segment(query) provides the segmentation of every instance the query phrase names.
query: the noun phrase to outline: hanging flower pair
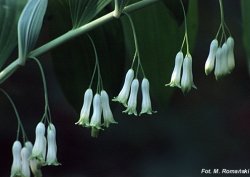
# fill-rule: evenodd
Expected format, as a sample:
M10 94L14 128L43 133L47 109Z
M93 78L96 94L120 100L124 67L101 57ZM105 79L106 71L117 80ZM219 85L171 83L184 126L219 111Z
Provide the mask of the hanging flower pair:
M165 86L176 87L180 88L185 95L187 93L193 88L197 89L193 81L192 62L192 57L189 51L188 31L187 28L186 16L184 6L182 1L180 1L183 10L185 26L185 33L181 48L181 49L177 54L175 58L175 65L171 76L171 80L170 83L165 85ZM184 58L182 50L184 43L186 44L187 53L185 57L186 58Z

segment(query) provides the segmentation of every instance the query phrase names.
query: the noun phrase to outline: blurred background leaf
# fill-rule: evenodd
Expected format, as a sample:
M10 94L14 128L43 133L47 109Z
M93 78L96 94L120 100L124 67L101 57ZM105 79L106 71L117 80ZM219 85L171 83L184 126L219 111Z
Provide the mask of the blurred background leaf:
M0 50L0 69L1 69L10 55L12 51L13 51L17 44L17 25L18 19L23 8L27 1L28 0L0 0Z
M104 7L112 1L113 0L68 0L69 5L70 9L73 27L74 28L80 27L80 26L85 24L92 20Z
M250 77L250 10L249 12L250 6L250 1L248 0L241 0L242 17L243 27L243 41L244 45L247 55L248 67L249 75Z

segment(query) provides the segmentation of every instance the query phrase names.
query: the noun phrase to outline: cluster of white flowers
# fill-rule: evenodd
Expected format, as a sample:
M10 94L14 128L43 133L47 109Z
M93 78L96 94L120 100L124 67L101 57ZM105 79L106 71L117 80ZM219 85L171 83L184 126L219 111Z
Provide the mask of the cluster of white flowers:
M126 75L124 83L122 88L120 92L117 97L116 97L112 100L115 101L122 103L126 108L126 110L122 112L127 113L130 115L132 114L137 115L137 109L136 111L137 105L137 98L139 87L139 82L137 78L134 78L134 71L133 69L129 69ZM155 112L156 111L152 111L151 101L149 91L149 83L148 79L144 77L142 81L141 87L142 93L142 103L140 115L144 113L151 114Z
M175 59L175 64L173 72L171 76L171 80L169 84L166 84L166 86L174 87L178 87L181 88L182 92L185 93L189 92L190 91L192 87L196 89L196 87L193 81L192 64L192 56L189 54L186 55L184 59L182 51L179 51L176 56Z
M230 74L233 70L235 66L234 51L234 40L231 36L227 38L227 39L223 44L222 46L219 46L218 41L217 39L212 40L211 44L210 45L209 55L208 56L205 65L205 71L206 75L210 74L214 69L214 73L216 80L217 80L228 74Z
M82 110L81 108L80 118L76 124L83 125L81 126L87 127L91 127L92 129L92 136L95 137L98 135L98 130L101 130L103 126L107 128L108 128L111 123L117 123L114 119L109 103L109 97L106 91L102 90L100 93L96 93L93 99L93 90L90 88L85 91L83 105ZM89 119L91 106L92 100L93 100L93 113L91 119ZM102 124L102 118L101 120L102 114L104 120Z
M23 148L19 140L15 141L12 147L13 161L11 168L11 177L30 177L31 175L30 170L32 171L33 175L37 177L41 177L42 176L41 167L47 165L59 165L57 158L56 132L55 126L51 123L48 125L47 130L47 138L46 140L45 133L45 125L41 122L40 121L36 127L36 137L34 145L34 147L30 141L25 142ZM46 153L47 150L47 155Z

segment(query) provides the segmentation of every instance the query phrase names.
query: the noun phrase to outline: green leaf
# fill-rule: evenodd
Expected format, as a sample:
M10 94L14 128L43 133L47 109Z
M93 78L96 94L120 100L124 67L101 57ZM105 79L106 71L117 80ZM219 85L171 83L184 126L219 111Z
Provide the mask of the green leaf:
M73 28L76 28L81 26L87 23L93 19L107 4L108 4L113 0L68 0L70 9L73 26Z
M0 0L0 50L0 69L2 68L6 61L17 44L17 25L18 19L23 8L26 2L26 0Z
M49 0L29 0L25 6L19 19L18 24L18 43L19 55L19 59L21 62L21 64L24 64L27 58L28 53L32 50L35 45L40 33L41 28L43 23L44 16L46 12L48 1Z
M241 0L242 17L243 25L243 41L247 56L247 58L249 74L250 76L250 10L249 12L250 8L250 1L248 0Z

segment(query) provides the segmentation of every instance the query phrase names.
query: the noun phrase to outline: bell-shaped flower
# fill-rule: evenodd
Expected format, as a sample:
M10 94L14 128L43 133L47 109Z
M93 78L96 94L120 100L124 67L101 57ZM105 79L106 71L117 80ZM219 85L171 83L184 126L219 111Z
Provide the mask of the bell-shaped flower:
M115 124L117 123L114 119L112 112L110 108L109 101L109 97L106 91L104 90L102 90L101 93L101 99L102 109L104 121L103 125L108 128L111 123L115 123Z
M93 100L93 114L91 118L90 125L91 127L95 127L97 129L101 129L101 117L102 113L101 98L100 94L96 93Z
M165 85L166 86L175 87L179 87L180 89L181 85L180 87L181 72L183 61L183 54L181 50L180 52L178 52L175 58L175 64L174 69L172 74L170 83Z
M151 114L155 112L157 111L152 111L151 101L150 96L149 90L150 90L149 82L147 78L143 78L141 86L142 94L142 103L140 115L144 113Z
M132 114L137 115L136 106L137 108L137 97L139 85L139 83L138 79L134 79L131 85L131 90L130 97L129 97L127 109L124 111L122 112L127 113L130 115Z
M48 0L29 0L25 6L20 16L18 23L18 40L19 56L20 64L25 64L26 58L29 53L33 48L34 47L39 35L42 25L44 16L47 8Z
M32 151L31 159L37 159L40 164L43 165L45 162L46 145L45 130L45 125L41 122L40 121L36 127L36 132L35 130L36 136L35 141Z
M184 57L183 67L183 71L181 81L181 89L184 94L190 91L192 87L196 89L198 88L194 85L193 79L192 68L192 58L190 54L187 54L185 58Z
M79 121L75 124L77 124L87 127L89 126L89 117L91 105L93 97L93 95L92 88L91 90L90 88L86 90L84 96L83 106L81 110L80 117Z
M210 45L209 55L208 55L205 65L205 71L206 75L210 74L214 68L216 53L216 52L218 48L218 41L219 40L216 39L212 40L212 41Z
M29 162L30 152L29 150L26 146L22 148L21 153L21 157L22 171L21 169L22 173L22 176L25 177L30 177L31 173L30 175L30 169Z
M234 51L234 39L230 36L227 40L226 42L228 46L228 68L230 73L232 72L235 66L235 62Z
M122 89L118 95L118 96L112 99L113 101L117 101L121 103L125 106L127 106L127 98L128 100L131 84L132 82L134 77L134 73L133 69L129 69L126 75L124 84Z
M22 169L21 158L21 152L22 146L20 142L21 141L16 141L13 143L12 150L13 160L11 168L11 174L10 176L12 177L21 176Z
M46 164L49 165L59 165L59 164L57 160L57 152L56 135L56 131L55 126L51 123L50 123L47 128L47 145L48 143L47 147L48 147L46 159Z

